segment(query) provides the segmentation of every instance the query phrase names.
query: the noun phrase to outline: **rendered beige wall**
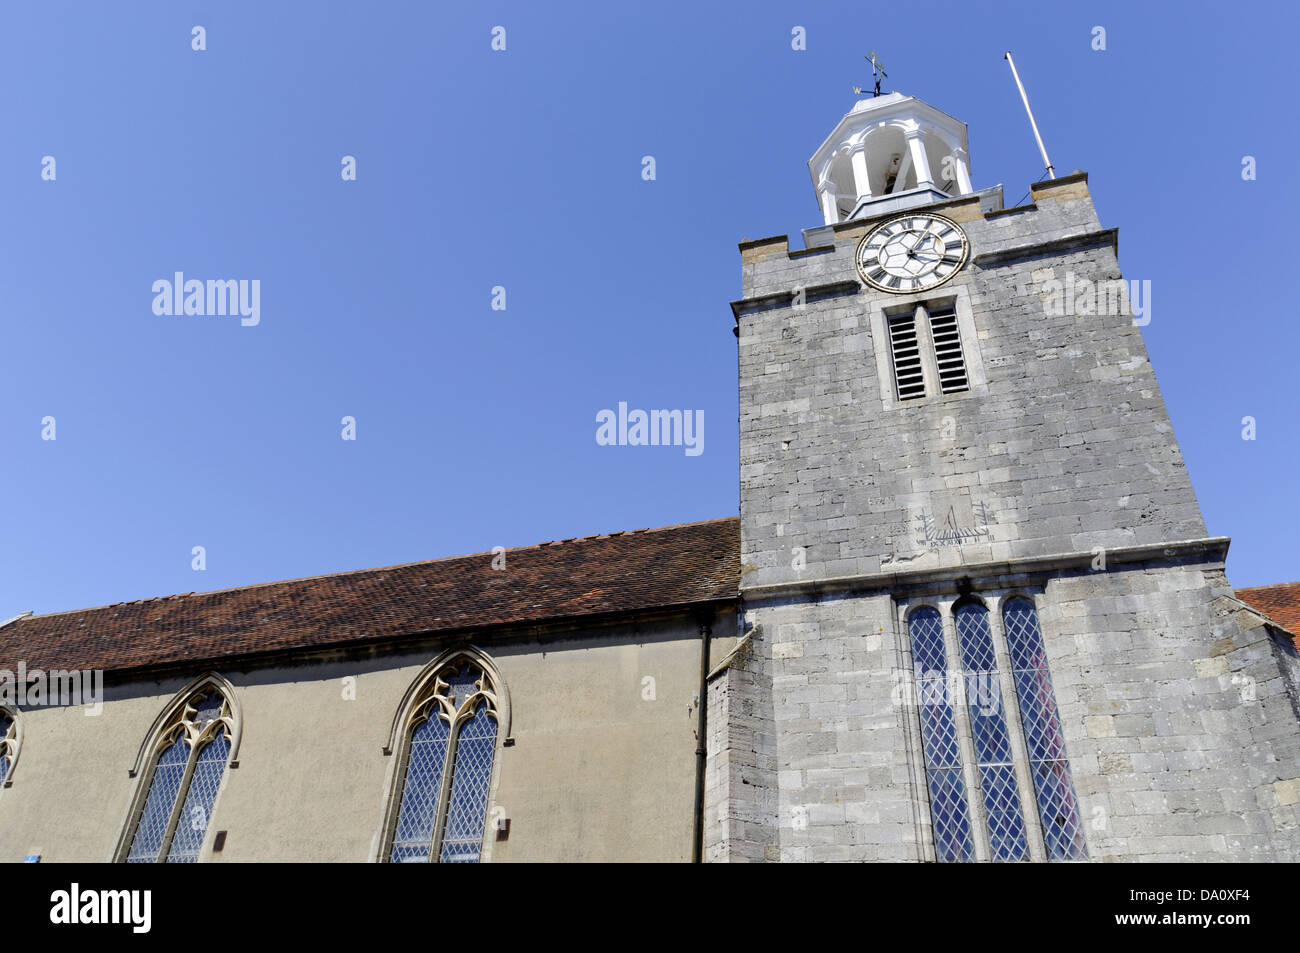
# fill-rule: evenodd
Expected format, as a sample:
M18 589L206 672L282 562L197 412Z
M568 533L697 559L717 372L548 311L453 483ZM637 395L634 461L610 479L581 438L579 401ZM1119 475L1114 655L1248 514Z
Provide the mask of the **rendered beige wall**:
M496 662L511 698L513 746L500 748L493 801L511 821L508 839L498 841L489 830L485 859L500 861L690 860L699 638L693 619L675 621L624 625L548 638L474 642ZM451 643L432 643L417 650L375 658L337 658L263 669L215 669L235 686L244 719L237 768L226 770L208 830L202 860L367 862L376 856L394 757L382 754L398 704L421 668ZM205 668L178 677L109 687L102 714L89 718L82 709L31 709L23 712L24 741L11 786L0 793L0 861L18 861L35 852L46 862L110 861L137 781L127 776L151 724L175 693ZM717 661L734 645L734 616L715 621L712 659ZM211 853L213 837L218 830L229 831L223 852ZM355 677L355 700L344 700L344 678ZM654 678L654 700L643 698L646 677Z

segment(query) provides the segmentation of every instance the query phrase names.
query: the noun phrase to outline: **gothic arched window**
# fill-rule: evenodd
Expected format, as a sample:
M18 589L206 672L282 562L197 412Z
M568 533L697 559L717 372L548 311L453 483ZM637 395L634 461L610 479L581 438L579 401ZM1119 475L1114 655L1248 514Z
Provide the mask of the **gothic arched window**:
M197 863L224 771L233 761L240 731L232 686L219 676L210 675L198 679L176 696L159 717L142 748L133 774L139 778L130 816L119 845L117 858L128 863Z
M488 802L498 741L502 731L505 700L499 677L482 653L465 650L430 664L412 687L398 715L387 753L399 752L382 859L391 862L477 863L481 858Z
M21 743L21 726L17 709L6 705L0 707L0 786L8 786Z
M960 749L949 684L942 619L938 610L924 605L911 613L908 623L912 646L913 664L917 683L923 745L937 858L942 861L968 861L975 858L963 777Z
M954 617L965 682L965 692L992 859L1003 861L1028 859L1029 850L1012 754L1011 741L1003 708L995 653L987 609L977 602L967 602L956 607Z
M1086 852L1078 804L1074 792L1060 721L1037 613L1033 604L1022 596L1006 602L1003 611L1003 620L1024 733L1048 857L1053 860L1084 859Z

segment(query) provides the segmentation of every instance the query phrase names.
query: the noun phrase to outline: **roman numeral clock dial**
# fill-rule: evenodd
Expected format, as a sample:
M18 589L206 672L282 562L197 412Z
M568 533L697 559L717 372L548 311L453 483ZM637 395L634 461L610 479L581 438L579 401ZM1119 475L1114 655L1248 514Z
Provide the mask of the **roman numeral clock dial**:
M911 293L930 289L943 284L956 274L966 262L969 247L965 234L955 222L938 215L921 214L901 216L881 224L865 236L858 245L856 256L857 269L862 279L874 288L891 293Z

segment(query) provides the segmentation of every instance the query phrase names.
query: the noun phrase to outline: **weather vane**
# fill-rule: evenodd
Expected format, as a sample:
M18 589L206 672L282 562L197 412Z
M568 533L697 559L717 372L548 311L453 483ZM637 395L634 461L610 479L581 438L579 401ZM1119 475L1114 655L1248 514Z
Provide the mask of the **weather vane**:
M876 51L872 50L866 58L870 62L872 66L874 85L874 91L873 96L878 98L881 94L881 79L887 77L887 73L883 70L883 65L877 57ZM865 90L861 87L853 87L855 94L861 95Z

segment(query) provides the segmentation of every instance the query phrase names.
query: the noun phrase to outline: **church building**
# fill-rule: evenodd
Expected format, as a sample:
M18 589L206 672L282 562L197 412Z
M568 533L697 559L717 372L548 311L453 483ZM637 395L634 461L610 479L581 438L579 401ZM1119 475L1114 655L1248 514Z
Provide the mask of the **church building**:
M10 699L0 712L0 860L108 862L866 861L979 862L1300 861L1300 584L1233 591L1224 571L1229 539L1208 535L1117 261L1118 230L1101 225L1082 171L1033 184L1028 204L1005 208L1001 187L974 188L965 124L916 98L894 93L858 101L808 162L822 218L793 250L786 235L741 243L742 296L731 304L739 355L740 514L716 520L553 542L510 550L13 619L0 624L0 668L67 689L84 672L103 672L102 703L54 706Z

